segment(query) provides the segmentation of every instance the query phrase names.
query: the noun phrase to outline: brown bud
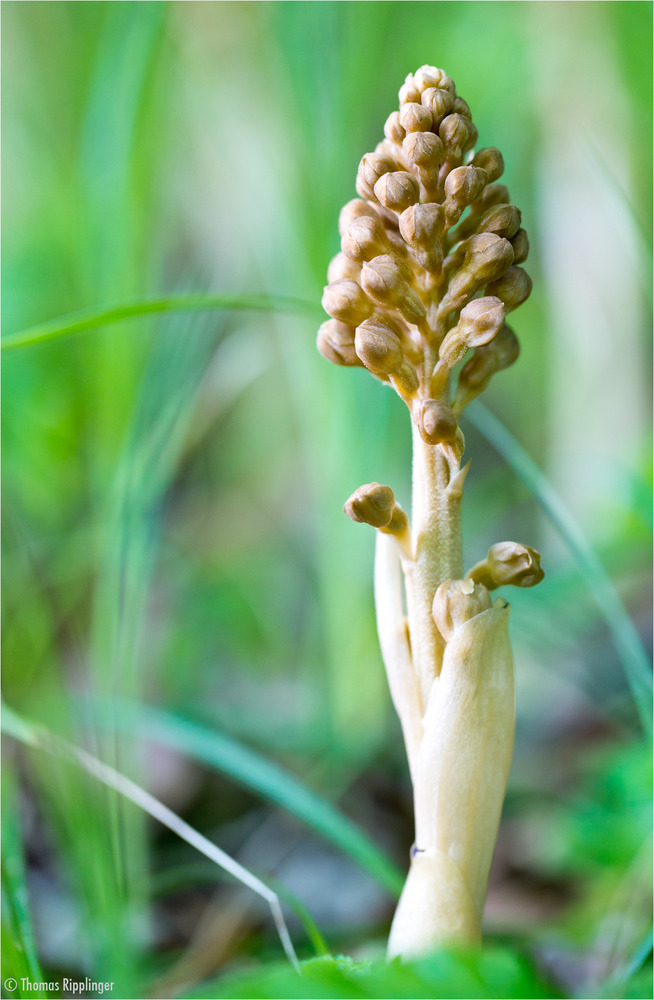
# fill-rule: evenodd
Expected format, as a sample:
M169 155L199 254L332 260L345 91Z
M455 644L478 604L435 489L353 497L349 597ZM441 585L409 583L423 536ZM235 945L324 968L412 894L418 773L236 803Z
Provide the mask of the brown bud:
M404 104L399 113L399 118L401 126L403 127L407 134L415 132L426 132L430 130L433 122L431 112L418 102Z
M397 148L395 143L385 138L385 139L377 143L374 150L375 154L381 155L390 159L394 162L398 152Z
M478 140L478 130L474 122L470 121L468 123L468 136L463 148L465 152L472 149Z
M325 287L322 300L323 309L333 318L350 325L356 326L371 315L373 311L373 305L357 282L351 279L341 279Z
M373 189L378 179L386 173L396 170L396 163L387 156L376 153L368 153L362 159L359 165L356 186L357 192L364 198L375 200Z
M513 249L508 241L493 234L482 233L471 237L466 248L464 267L472 273L480 284L492 280L505 272L511 264L513 257ZM488 292L490 296L496 292Z
M480 219L477 232L490 232L510 240L519 230L521 219L521 212L515 205L498 204L488 209Z
M398 393L408 402L408 399L415 396L419 388L420 382L415 366L411 362L404 360L400 366L394 371L389 376L390 381Z
M443 231L444 223L444 215L442 207L437 204L432 203L428 204L416 204L406 209L399 218L400 232L406 243L413 247L430 248L439 241Z
M494 184L487 185L482 194L479 200L479 208L483 211L494 205L501 203L510 203L510 197L508 189L504 184Z
M505 311L502 302L497 298L490 296L486 296L474 300L462 309L458 325L466 339L470 347L476 347L490 342L497 334L504 323Z
M406 78L405 84L403 84L399 91L398 97L401 106L410 103L420 103L420 91L415 82L413 74L409 74Z
M359 198L355 198L345 204L341 210L338 223L339 231L341 236L355 220L363 217L376 219L378 216L374 208L366 201Z
M492 607L492 600L488 591L484 585L475 583L469 579L464 580L446 580L439 587L436 592L433 603L433 615L436 626L446 642L450 642L458 630L468 621Z
M446 262L449 268L454 266L458 268L448 283L448 290L439 307L438 314L441 319L449 315L453 310L460 309L478 290L504 273L511 264L513 257L513 249L508 241L493 234L483 233L471 237L454 250ZM464 258L461 264L461 254Z
M400 366L403 360L403 354L399 336L388 326L376 319L369 319L358 325L355 336L355 346L356 354L367 368L375 374L382 375L388 375L396 371Z
M368 369L376 376L390 379L394 387L404 399L413 397L419 386L419 380L415 367L404 359L400 339L392 326L377 319L364 321L357 329L355 336L355 346L356 354Z
M344 511L351 520L361 523L367 523L374 527L379 528L388 526L391 521L395 504L395 497L390 487L374 482L360 487L349 497L344 506Z
M487 294L499 297L504 304L507 313L513 311L529 297L532 289L532 281L528 274L521 268L512 266L500 277L487 286L486 290Z
M468 572L467 577L477 583L481 583L489 590L502 586L511 585L522 587L534 586L544 578L544 572L540 565L540 553L528 546L509 541L495 544L490 548L486 559L475 566Z
M408 516L400 506L396 503L392 514L391 519L385 528L380 529L382 532L395 535L401 535L406 532L409 526Z
M438 87L444 75L441 69L424 64L414 75L415 84L421 92L428 88Z
M425 309L416 293L410 288L403 277L396 261L389 255L382 255L363 265L362 271L362 286L374 300L384 305L389 304L396 306L406 320L413 324L420 324L426 317Z
M529 251L529 241L527 232L523 229L519 229L510 241L513 247L514 253L514 264L520 264L527 259Z
M466 363L461 370L459 377L459 389L474 390L482 391L486 386L494 374L509 367L516 361L520 350L519 343L512 329L505 324L495 338L487 344L476 348L474 354Z
M349 258L344 253L340 252L329 262L327 276L330 284L342 279L348 278L358 280L360 276L361 268L359 264Z
M410 161L425 169L436 169L444 159L444 149L440 138L433 133L426 132L410 132L403 141L403 150Z
M503 158L499 150L493 147L488 147L480 150L476 153L472 161L473 165L480 167L486 170L489 176L490 181L495 181L504 173L504 163Z
M445 181L444 187L446 196L445 209L448 224L451 225L457 221L465 208L478 198L486 185L488 178L486 171L474 166L460 166L450 171Z
M368 153L362 159L360 165L360 169L366 182L373 186L381 176L396 169L396 163L389 157L375 153Z
M439 358L451 368L463 358L468 349L489 343L499 332L504 322L505 314L503 305L498 298L487 296L473 301L462 309L459 321L456 327L449 331L441 344L439 351Z
M394 111L388 117L384 126L384 134L388 140L397 144L401 144L406 134L406 132L400 121L400 115L398 111Z
M433 399L414 400L412 407L412 416L421 436L426 443L433 445L441 443L449 443L455 440L458 427L457 419L451 408L441 401Z
M492 546L488 553L488 562L492 577L497 586L508 584L523 587L530 587L541 581L544 577L544 572L540 565L541 554L531 547L512 542L503 542Z
M386 208L397 212L401 212L410 205L416 203L421 195L417 179L411 174L405 171L396 171L383 175L374 186L374 193L381 204Z
M453 98L456 98L456 87L454 82L452 78L444 74L439 84L439 87L447 91L451 94Z
M443 230L444 222L444 214L440 205L431 203L414 205L400 215L400 231L403 238L413 249L420 266L432 273L440 270L443 258L443 251L440 238Z
M459 158L467 147L471 124L468 120L459 114L451 113L444 118L439 127L438 133L445 148L447 159L455 159Z
M371 297L380 302L393 304L399 295L403 294L405 282L401 274L396 261L389 255L381 255L364 265L362 269L362 278L363 286Z
M424 107L430 111L433 122L433 128L437 129L445 117L452 111L454 102L452 95L447 90L436 88L428 88L422 94L421 101Z
M466 101L459 97L456 97L454 101L453 108L452 110L456 113L460 114L472 121L472 116L471 111ZM477 166L483 166L483 164L474 164Z
M317 343L318 350L325 358L333 363L344 366L357 366L361 367L362 363L356 354L354 345L355 329L336 320L329 320L322 324L318 332Z
M388 248L388 244L383 227L377 215L375 218L363 217L354 220L343 234L341 242L342 251L348 257L360 263L386 252Z

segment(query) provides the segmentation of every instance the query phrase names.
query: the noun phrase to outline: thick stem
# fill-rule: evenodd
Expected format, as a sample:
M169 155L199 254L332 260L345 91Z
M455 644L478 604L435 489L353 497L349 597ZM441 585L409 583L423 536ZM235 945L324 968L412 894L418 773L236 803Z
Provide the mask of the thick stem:
M477 945L481 938L481 922L489 872L512 754L514 719L513 662L508 633L508 606L499 599L494 606L463 623L448 642L441 669L423 718L423 737L413 773L416 814L416 844L409 874L393 923L389 945L389 956L414 957L444 944Z
M420 691L421 715L418 753L413 728L408 742L414 793L416 839L409 874L393 923L388 955L417 956L444 944L477 945L481 939L481 920L488 876L511 756L513 724L513 670L506 623L509 612L497 608L471 618L446 644L434 621L432 608L435 591L443 581L463 578L460 512L461 480L452 482L457 466L441 447L426 444L415 427L413 431L413 560L402 560L406 587L412 676ZM407 713L401 697L395 696L396 705ZM388 571L380 561L378 573Z
M434 679L440 673L444 644L432 617L432 603L437 587L445 579L459 579L463 575L460 507L460 496L448 489L451 471L449 462L441 448L424 442L417 428L413 424L413 492L412 533L414 541L414 562L405 567L407 606L413 664L418 677L423 703L426 704Z

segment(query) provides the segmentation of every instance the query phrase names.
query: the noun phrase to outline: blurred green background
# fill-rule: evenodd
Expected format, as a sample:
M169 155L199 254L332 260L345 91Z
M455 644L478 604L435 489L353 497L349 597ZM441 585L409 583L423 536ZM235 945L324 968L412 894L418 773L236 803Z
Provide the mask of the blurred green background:
M301 987L280 966L281 947L265 904L136 808L70 764L6 738L4 761L4 975L52 981L67 976L116 981L113 997L166 996L651 996L650 754L624 670L643 677L636 633L650 641L650 521L651 8L643 2L10 2L2 3L4 336L82 309L194 292L290 296L308 304L304 311L212 309L139 317L7 351L4 356L4 697L9 707L100 757L150 791L280 892L300 958L325 949L374 963L368 978L320 962ZM501 147L510 191L530 236L534 294L515 318L523 352L517 365L497 378L483 400L540 467L601 561L614 590L542 511L543 493L528 487L484 436L483 415L465 426L470 471L464 513L466 562L478 561L492 542L511 537L540 549L547 577L538 589L510 595L518 677L517 744L486 912L487 967L436 956L434 965L402 974L378 965L412 838L411 795L399 727L390 704L376 640L372 595L373 532L342 517L343 500L364 481L385 481L408 503L410 430L401 402L361 370L334 369L314 349L327 263L338 249L337 211L353 194L358 159L378 142L404 76L425 62L445 67L472 108L482 144Z

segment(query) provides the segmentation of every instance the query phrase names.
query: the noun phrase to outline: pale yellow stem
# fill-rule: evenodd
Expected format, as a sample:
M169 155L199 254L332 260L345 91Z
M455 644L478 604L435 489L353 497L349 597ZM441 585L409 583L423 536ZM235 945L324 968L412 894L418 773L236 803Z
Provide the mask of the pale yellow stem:
M407 606L413 663L418 677L424 705L426 704L434 680L440 672L444 643L435 625L432 614L432 603L436 589L443 580L460 578L463 573L460 510L460 495L449 489L451 470L450 464L441 448L424 442L417 428L413 424L413 491L412 534L414 542L414 562L405 564Z

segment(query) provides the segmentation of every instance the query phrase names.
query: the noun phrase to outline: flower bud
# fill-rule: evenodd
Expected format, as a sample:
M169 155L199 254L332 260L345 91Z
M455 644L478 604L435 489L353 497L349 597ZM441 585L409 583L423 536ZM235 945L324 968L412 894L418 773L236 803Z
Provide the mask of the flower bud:
M456 417L451 408L441 401L433 399L414 400L412 407L412 417L424 441L428 444L435 445L443 443L450 443L455 440L458 426Z
M506 313L513 311L529 297L532 289L532 281L528 274L521 268L512 266L500 277L487 286L486 290L487 294L496 296L504 302Z
M362 286L371 297L382 304L394 304L399 295L403 295L405 282L397 263L391 255L380 255L362 267Z
M475 277L479 284L492 280L505 272L512 262L513 252L510 242L493 234L479 234L470 238L465 254L464 265Z
M385 138L376 145L374 150L375 154L384 156L391 160L395 163L398 151L395 143Z
M510 197L508 189L506 185L493 183L488 185L484 190L478 202L479 207L482 212L494 205L501 203L510 203Z
M514 251L514 264L520 264L527 259L529 251L529 241L527 233L524 229L519 229L510 241Z
M422 93L426 88L438 87L444 75L441 69L424 64L414 75L415 84Z
M364 216L354 220L343 234L341 242L342 251L348 257L355 261L362 263L384 253L389 249L383 226L376 214L374 218Z
M454 100L456 97L456 87L454 82L452 78L448 76L443 75L439 85L440 88L449 92Z
M468 136L464 148L464 152L466 152L474 147L478 139L478 130L474 122L470 121L468 123Z
M415 366L409 361L403 360L402 364L397 367L389 376L390 382L399 394L407 401L416 394L419 388L420 382Z
M397 144L401 145L406 134L406 131L402 125L400 119L400 115L398 111L394 111L388 117L384 126L384 134L388 140Z
M451 113L444 118L439 126L438 133L445 148L447 159L452 160L460 158L467 146L472 123L459 114Z
M414 365L404 359L400 338L393 327L395 324L377 318L363 322L358 328L355 335L355 348L357 355L367 368L376 376L385 379L389 379L392 385L408 404L410 398L414 396L419 387L419 379Z
M360 264L350 259L344 254L340 252L329 262L327 275L329 285L339 280L348 278L355 280L359 280L361 269Z
M402 213L399 220L401 234L406 243L412 247L419 264L426 270L433 273L440 270L443 258L443 251L440 239L444 224L444 215L441 206L433 203L413 205Z
M457 391L457 401L461 390L477 390L477 394L484 389L494 374L507 368L514 363L519 355L520 347L516 336L512 329L505 324L496 337L488 343L476 348L474 354L461 369Z
M511 264L513 257L513 249L508 241L493 234L483 233L470 237L463 247L463 264L450 281L447 294L441 303L439 314L445 315L464 303L466 299L489 282L499 278ZM487 287L487 293L499 296L496 292ZM458 248L459 254L462 248Z
M417 204L409 207L401 215L399 221L400 232L405 242L411 246L431 249L435 243L439 243L444 227L444 215L442 207L433 203L428 204Z
M344 233L354 221L363 217L367 218L378 219L377 211L366 201L359 198L355 198L345 204L339 214L338 226L340 236Z
M386 173L396 170L396 163L387 156L376 153L368 153L362 159L358 168L356 188L358 193L364 198L375 200L373 189L377 180Z
M451 368L461 360L469 348L476 347L489 343L499 332L504 322L505 314L503 305L498 298L488 296L471 301L461 312L459 322L456 327L449 331L441 344L439 352L440 359Z
M499 204L488 209L481 218L478 225L478 232L490 232L509 240L518 232L521 220L520 210L514 205Z
M343 366L356 366L361 367L362 363L356 354L354 345L355 329L334 319L322 323L318 333L317 342L318 350L326 359L335 364Z
M540 553L528 546L509 541L495 544L489 550L486 560L479 563L468 572L467 577L474 582L483 584L489 590L502 586L511 585L522 587L534 586L544 578L544 572L540 565Z
M375 319L369 319L358 325L355 336L355 345L356 353L365 366L375 374L386 376L396 371L403 361L403 353L399 337L389 326Z
M458 326L463 332L466 339L471 347L477 347L488 343L496 336L504 323L505 313L503 305L498 298L491 296L486 296L474 300L462 309Z
M399 120L402 127L407 134L415 132L427 132L431 129L433 122L430 110L424 107L419 101L405 104L401 109L399 113Z
M405 84L400 88L398 96L400 105L404 105L408 103L420 103L420 91L415 82L413 74L409 74L406 79Z
M374 482L360 487L349 497L344 506L344 511L350 519L356 522L369 524L374 527L381 528L388 526L391 521L395 505L395 497L390 487Z
M384 305L390 304L395 306L409 323L416 324L423 322L426 316L425 308L417 295L408 285L403 277L396 261L389 255L380 255L364 265L362 269L362 285L366 292L376 301Z
M491 575L496 586L510 584L521 587L527 587L534 586L544 578L544 572L540 565L541 554L531 547L512 542L504 542L493 545L489 550L487 559Z
M450 171L444 184L446 199L444 206L448 225L453 225L460 217L465 207L469 205L479 197L487 182L488 176L485 170L474 166L460 166Z
M446 90L438 88L428 88L422 93L421 100L423 106L430 111L433 122L433 128L437 129L445 117L452 111L454 102L452 95Z
M325 287L322 300L323 309L333 318L350 325L357 326L373 313L373 305L357 282L351 279L341 279Z
M446 642L451 642L457 631L468 621L492 607L492 600L486 587L469 579L444 581L437 590L433 602L433 616L436 626Z
M504 163L503 158L499 150L493 147L488 147L480 150L476 153L472 161L472 165L485 169L489 176L490 181L495 181L504 173Z
M400 506L396 504L392 514L391 519L386 527L379 529L384 533L396 535L401 535L406 532L409 526L409 520L407 514Z
M420 194L419 185L415 177L406 171L396 171L383 175L374 186L374 193L381 204L386 208L400 213L410 205L419 201Z
M453 105L453 112L460 114L472 121L472 116L470 108L466 101L459 97L456 97ZM483 164L474 164L477 166L483 166Z
M444 149L440 138L433 133L416 131L408 134L403 142L403 150L410 161L425 170L435 170L444 159Z

